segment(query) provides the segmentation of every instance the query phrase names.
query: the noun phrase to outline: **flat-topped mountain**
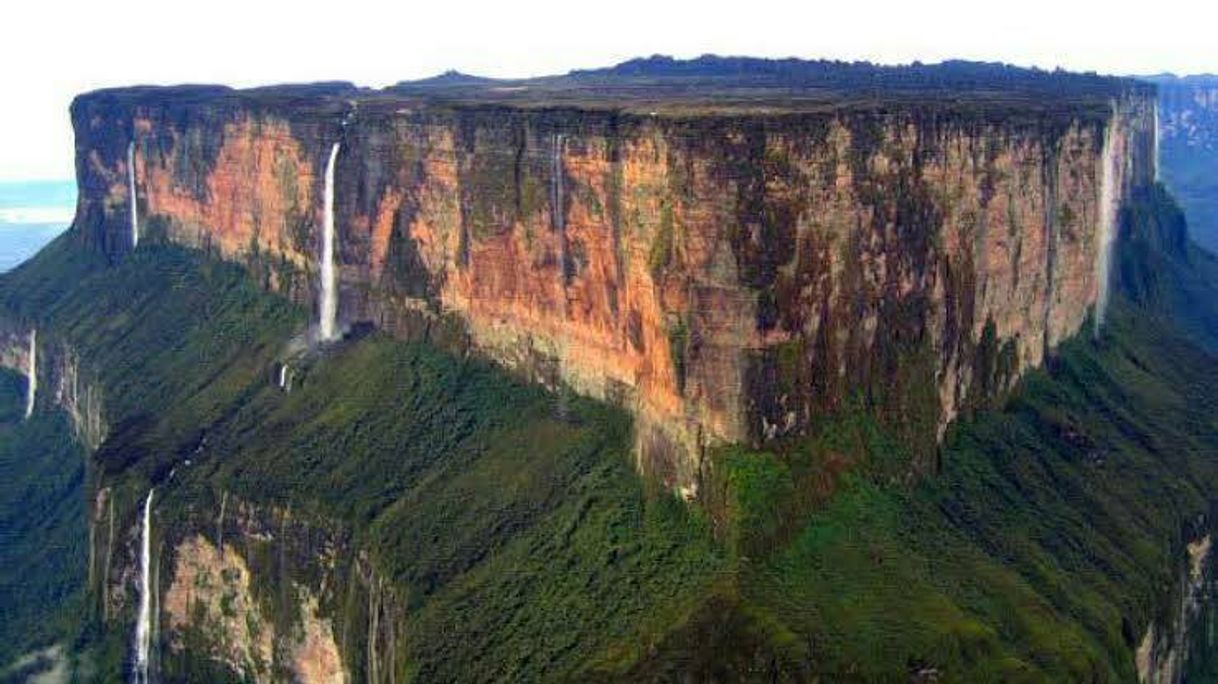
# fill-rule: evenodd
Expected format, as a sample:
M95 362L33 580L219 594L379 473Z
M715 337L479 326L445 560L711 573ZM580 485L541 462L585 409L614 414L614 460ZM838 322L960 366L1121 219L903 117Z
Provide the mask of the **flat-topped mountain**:
M778 60L708 55L687 61L661 56L632 60L604 69L578 70L559 75L515 79L489 78L452 71L379 89L360 87L344 82L278 85L237 90L222 86L110 89L91 94L92 98L104 95L149 102L163 96L179 102L208 96L245 102L282 103L284 99L328 97L355 100L371 108L410 104L600 109L648 114L653 111L688 115L765 110L779 112L832 109L872 109L895 105L917 105L934 110L978 109L1008 116L1090 106L1106 110L1111 99L1135 93L1148 96L1154 89L1139 81L1089 74L1021 68L1003 64L961 61L886 67L865 62L787 59Z
M964 62L902 66L710 57L687 60L654 57L551 77L499 80L452 73L377 90L339 82L232 89L221 86L130 87L83 94L73 103L79 199L73 228L29 263L0 278L0 465L8 491L38 493L0 510L20 533L0 582L16 609L0 630L12 658L60 639L85 674L143 681L1165 681L1218 669L1203 649L1213 607L1218 381L1218 260L1190 244L1185 218L1157 179L1156 87L1128 80ZM68 595L53 622L33 596ZM54 566L31 549L55 546Z
M507 82L451 75L374 92L339 83L232 90L203 87L115 89L81 96L72 107L78 143L80 237L116 258L130 250L138 235L204 248L254 267L265 284L321 311L328 282L342 326L366 322L401 335L416 335L443 320L456 320L468 345L533 379L622 405L639 417L638 462L670 486L695 495L705 448L727 442L761 443L802 434L815 418L861 391L930 457L946 425L973 398L1002 390L1101 310L1116 209L1125 193L1154 179L1153 87L1124 80L966 63L904 66L709 58L683 62L660 57L556 77ZM915 420L896 408L912 403L923 407ZM326 225L333 228L332 258L326 256Z

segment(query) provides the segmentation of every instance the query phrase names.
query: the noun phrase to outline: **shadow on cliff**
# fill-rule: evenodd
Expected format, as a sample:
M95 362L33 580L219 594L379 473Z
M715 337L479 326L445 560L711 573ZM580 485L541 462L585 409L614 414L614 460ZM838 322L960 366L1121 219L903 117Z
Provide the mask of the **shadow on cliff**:
M810 446L771 454L728 449L715 460L722 490L716 509L736 580L636 664L627 678L639 681L808 681L1136 681L1135 653L1149 624L1173 626L1188 543L1209 532L1218 476L1218 428L1213 419L1218 400L1218 260L1189 242L1184 218L1166 191L1157 188L1136 194L1123 210L1118 279L1108 320L1098 340L1085 333L1065 343L1045 367L1026 375L1003 406L986 407L952 426L943 445L941 472L909 486L895 485L876 467L904 448L856 413L823 424ZM808 489L819 482L823 491L812 497Z
M1218 350L1218 256L1191 241L1185 214L1161 184L1138 192L1133 201L1122 210L1117 286L1123 295L1145 316L1181 330L1198 343L1211 351Z

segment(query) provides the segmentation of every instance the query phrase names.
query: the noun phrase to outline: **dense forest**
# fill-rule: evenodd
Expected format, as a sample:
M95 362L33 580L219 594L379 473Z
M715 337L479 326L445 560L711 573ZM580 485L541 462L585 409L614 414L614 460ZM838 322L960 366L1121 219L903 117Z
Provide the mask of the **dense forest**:
M1119 297L1103 335L1076 338L1002 404L980 405L946 437L939 474L911 481L903 477L908 449L864 412L849 407L823 420L812 437L763 452L730 447L713 454L719 478L704 506L689 507L640 480L629 463L629 421L614 409L520 384L489 364L372 334L296 362L297 385L287 396L273 386L275 357L304 313L253 286L238 268L171 247L151 247L115 267L80 252L69 234L1 282L7 315L38 321L95 361L101 382L113 392L111 436L91 460L93 476L116 487L126 527L149 485L159 487L158 534L168 541L197 528L196 510L213 511L221 494L264 506L291 506L297 519L340 530L406 600L399 609L412 637L394 652L393 666L423 682L464 678L666 680L678 677L884 680L936 673L946 681L1130 680L1143 625L1169 614L1184 543L1209 528L1210 493L1218 486L1214 345L1215 259L1183 241L1183 218L1165 192L1138 196L1125 212ZM81 476L70 469L55 474L63 494L5 512L12 530L54 520L63 543L42 592L12 596L9 655L67 639L80 667L118 681L125 673L129 632L99 623L95 596L81 621L50 619L75 603L81 576ZM290 625L297 609L267 578L290 569L249 541L239 543L256 577L253 593L272 623ZM61 441L67 433L55 411L14 426L21 383L6 374L7 439ZM171 679L228 677L203 651L165 647L162 672ZM48 462L82 464L79 451L67 444L39 459L6 458L7 482L48 482ZM358 625L362 612L344 605L340 590L325 609L338 624ZM350 671L362 672L362 659L347 654ZM188 642L206 644L201 625Z

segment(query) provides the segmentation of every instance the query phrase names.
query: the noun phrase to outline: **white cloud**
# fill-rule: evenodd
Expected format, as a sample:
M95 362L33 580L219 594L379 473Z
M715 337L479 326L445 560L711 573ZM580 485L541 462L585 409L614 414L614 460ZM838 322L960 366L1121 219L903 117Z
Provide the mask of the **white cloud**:
M75 207L18 207L16 208L0 208L0 225L7 224L56 224L67 225L74 219Z

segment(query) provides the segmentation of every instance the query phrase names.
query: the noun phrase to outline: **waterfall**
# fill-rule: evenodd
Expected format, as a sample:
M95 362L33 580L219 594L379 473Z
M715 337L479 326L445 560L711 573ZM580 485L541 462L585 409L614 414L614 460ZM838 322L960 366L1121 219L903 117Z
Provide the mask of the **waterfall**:
M1112 254L1118 210L1119 195L1117 186L1119 173L1116 142L1118 121L1115 111L1105 132L1101 163L1102 176L1099 200L1097 234L1098 238L1097 269L1098 290L1096 307L1095 332L1097 336L1103 324L1109 296L1109 284Z
M336 274L334 260L335 221L334 216L334 184L335 166L341 143L336 142L332 146L325 172L324 203L324 225L321 270L322 288L320 310L320 336L322 340L333 340L336 334L337 303L336 298Z
M1158 101L1156 101L1154 106L1153 115L1153 125L1152 150L1154 170L1154 182L1160 182L1160 110Z
M136 684L145 684L149 681L148 674L151 628L152 587L150 582L151 556L150 546L151 526L151 508L154 490L150 490L144 503L141 534L140 585L139 605L135 636L135 647L136 657L132 681Z
M286 384L287 368L287 364L285 363L280 366L278 377L278 387L281 389L285 388Z
M29 419L33 414L37 389L37 358L36 329L30 331L29 344L28 367L28 376L25 418Z
M555 230L561 234L565 228L565 213L563 205L563 175L562 154L564 143L564 136L560 134L555 134L552 141L551 158L551 173L552 177L551 194L552 219Z
M134 141L129 143L127 154L127 166L129 191L130 221L132 244L133 250L138 246L139 238L139 229L136 187L135 168L134 160L135 154Z
M567 250L565 232L564 176L562 157L564 138L563 134L556 134L553 141L552 152L552 182L551 186L552 200L552 221L558 239L560 296L559 300L561 317L565 322L566 314L566 296Z
M566 283L568 264L567 246L565 232L564 175L562 154L564 147L564 135L554 134L551 156L551 194L552 220L558 243L559 320L562 331L559 352L559 375L561 380L561 359L566 350L567 302ZM564 389L560 386L556 388L558 395L558 413L560 418L565 419L567 415L567 407Z

